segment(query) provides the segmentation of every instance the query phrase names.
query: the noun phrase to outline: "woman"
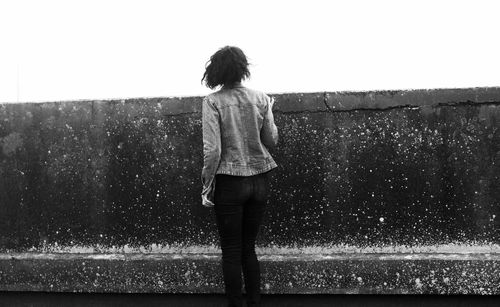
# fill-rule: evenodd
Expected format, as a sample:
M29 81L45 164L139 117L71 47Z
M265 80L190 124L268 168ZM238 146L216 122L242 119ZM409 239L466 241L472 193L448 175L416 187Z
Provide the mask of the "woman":
M202 181L203 185L202 198L203 205L214 208L222 252L222 264L226 295L228 299L228 306L242 306L242 286L241 273L243 269L247 306L260 306L260 269L255 250L255 242L264 211L269 189L269 171L278 167L267 149L277 146L278 134L272 111L274 101L264 93L244 87L240 82L250 76L247 59L242 50L236 47L226 46L211 56L202 79L210 89L221 88L205 98L202 103L202 119L204 164L202 172Z

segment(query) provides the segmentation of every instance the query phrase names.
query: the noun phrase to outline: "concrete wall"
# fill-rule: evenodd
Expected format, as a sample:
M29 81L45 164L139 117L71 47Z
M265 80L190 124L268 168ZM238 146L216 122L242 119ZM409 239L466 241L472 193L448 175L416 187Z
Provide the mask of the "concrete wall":
M381 92L276 94L275 117L280 134L280 145L272 153L279 166L272 176L272 195L258 242L258 253L263 265L263 293L449 293L500 294L498 279L500 272L500 88L475 88ZM0 104L0 290L41 291L214 293L223 291L218 242L212 210L202 207L200 201L200 173L202 165L201 97Z
M272 180L272 194L258 246L327 246L341 244L360 246L430 245L454 242L465 243L500 243L500 88L477 88L473 89L425 90L388 92L276 94L275 118L280 134L280 146L272 153L279 165ZM185 246L218 244L212 211L200 205L200 171L202 166L201 97L92 101L80 101L14 104L0 104L0 250L21 251L49 244L64 246L120 245L147 246L154 244L177 244Z

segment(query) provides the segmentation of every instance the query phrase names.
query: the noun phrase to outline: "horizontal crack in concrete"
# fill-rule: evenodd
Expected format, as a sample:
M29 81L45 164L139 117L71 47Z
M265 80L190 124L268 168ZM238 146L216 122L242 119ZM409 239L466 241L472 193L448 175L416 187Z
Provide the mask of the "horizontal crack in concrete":
M460 106L464 105L468 106L485 105L500 105L500 101L481 101L477 102L469 100L465 100L467 101L460 101L443 103L439 103L434 107L449 106Z
M495 105L500 105L500 101L479 101L477 102L469 100L465 101L450 102L442 103L438 103L434 105L402 105L390 106L382 108L379 107L367 108L362 107L349 109L337 110L333 109L329 104L328 106L326 95L323 102L327 109L328 110L320 110L311 112L311 113L328 112L337 113L359 111L389 111L395 109L411 109L432 108L436 108L452 106L454 107L459 106L472 106ZM291 112L282 112L285 113L293 113ZM292 111L294 112L301 113L296 111Z

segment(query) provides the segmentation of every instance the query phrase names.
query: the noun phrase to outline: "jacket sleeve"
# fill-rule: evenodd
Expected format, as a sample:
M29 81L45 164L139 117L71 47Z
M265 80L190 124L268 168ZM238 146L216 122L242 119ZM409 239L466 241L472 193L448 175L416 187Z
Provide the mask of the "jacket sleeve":
M220 120L218 111L212 102L206 96L202 103L202 122L203 144L203 149L204 163L201 178L204 191L211 185L220 162L221 150Z
M266 105L264 115L263 124L260 135L263 144L268 148L274 149L278 143L278 130L274 122L274 118L271 105L270 104L270 97L265 94L266 101Z

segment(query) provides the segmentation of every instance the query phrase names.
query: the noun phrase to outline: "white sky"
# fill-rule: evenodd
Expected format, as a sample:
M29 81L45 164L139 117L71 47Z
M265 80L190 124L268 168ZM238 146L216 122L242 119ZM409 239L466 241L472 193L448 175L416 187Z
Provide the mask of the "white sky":
M200 84L206 61L219 48L226 45L240 46L250 59L252 78L245 85L270 93L357 90L500 86L500 1L447 1L433 0L405 1L371 0L319 1L315 0L297 1L235 1L193 0L163 1L86 0L82 1L61 0L0 0L0 102L76 100L83 99L205 95L211 91Z

